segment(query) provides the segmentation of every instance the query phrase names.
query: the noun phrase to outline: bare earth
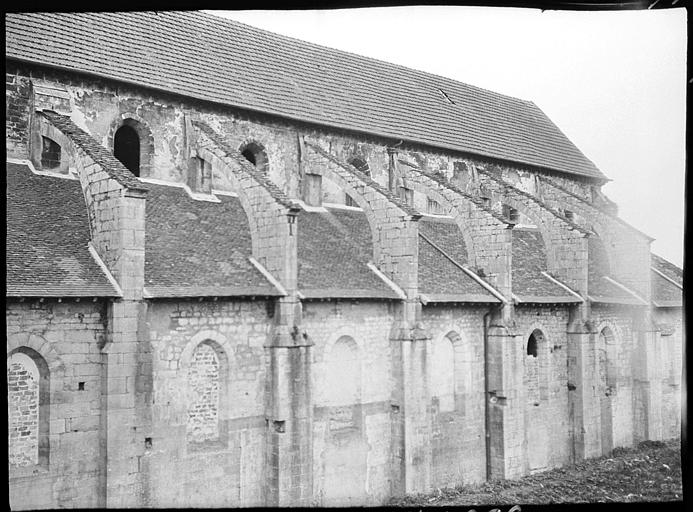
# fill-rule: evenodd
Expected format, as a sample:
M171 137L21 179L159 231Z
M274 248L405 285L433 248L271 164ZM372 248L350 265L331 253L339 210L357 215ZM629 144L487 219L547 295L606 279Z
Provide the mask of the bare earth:
M655 502L678 501L683 499L680 455L681 447L679 439L665 442L644 441L636 448L616 448L611 457L603 457L582 462L576 465L552 470L511 481L491 482L448 489L440 489L433 493L392 499L389 504L401 506L461 506L609 502Z

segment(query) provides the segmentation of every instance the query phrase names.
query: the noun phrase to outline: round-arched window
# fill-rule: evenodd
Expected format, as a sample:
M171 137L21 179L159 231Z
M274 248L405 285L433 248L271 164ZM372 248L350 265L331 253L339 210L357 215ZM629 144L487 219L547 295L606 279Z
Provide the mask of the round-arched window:
M240 152L245 159L259 170L263 172L268 172L268 160L266 152L263 146L256 142L251 142L244 145L240 148Z

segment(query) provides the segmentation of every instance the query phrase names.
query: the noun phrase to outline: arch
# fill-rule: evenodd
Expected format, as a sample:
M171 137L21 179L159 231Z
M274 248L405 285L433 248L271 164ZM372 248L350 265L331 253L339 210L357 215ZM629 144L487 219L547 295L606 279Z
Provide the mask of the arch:
M547 342L544 332L538 327L533 327L529 335L525 337L524 354L524 362L523 383L525 388L527 400L527 404L536 406L540 404L542 400L546 399L548 394L546 377L548 361L546 360L548 355Z
M269 173L269 161L265 147L254 139L243 143L239 148L239 151L247 161L251 163L259 171L265 173Z
M223 425L228 415L228 399L229 361L226 350L214 340L207 338L198 341L205 334L197 333L193 340L186 345L184 364L180 365L183 370L187 387L186 398L187 419L186 424L186 438L188 445L193 448L211 443L226 443L226 432Z
M140 177L140 139L135 129L127 125L123 125L114 133L114 154L117 159L136 176Z
M455 408L456 368L454 340L460 339L458 334L451 332L439 339L433 341L431 347L430 378L429 377L430 395L434 402L438 404L438 410L441 412L452 412Z
M602 455L610 454L614 446L613 411L613 401L617 393L618 383L618 372L616 356L615 352L618 346L618 341L612 324L603 322L598 331L596 363L597 367L596 371L597 379L596 386L600 409L600 436Z
M353 167L336 158L316 144L306 141L305 146L307 150L306 161L311 173L320 175L332 181L347 194L352 197L353 201L364 211L371 232L374 262L400 286L408 297L412 297L416 292L417 274L409 269L416 268L418 257L418 224L421 214L410 206L405 204L371 178L360 172L355 172ZM391 236L393 232L397 233L396 237Z
M8 407L8 431L9 463L11 467L39 466L47 466L49 458L50 402L50 370L47 362L40 353L30 347L20 346L11 351L7 358Z
M360 350L355 340L350 336L341 336L332 346L329 357L325 362L324 385L327 391L324 395L326 404L332 406L345 406L357 404L361 402L362 383Z
M147 177L151 175L154 153L154 141L151 129L141 117L133 113L123 113L113 121L109 130L108 139L114 154L123 164L127 168L137 177ZM118 146L115 144L119 141Z

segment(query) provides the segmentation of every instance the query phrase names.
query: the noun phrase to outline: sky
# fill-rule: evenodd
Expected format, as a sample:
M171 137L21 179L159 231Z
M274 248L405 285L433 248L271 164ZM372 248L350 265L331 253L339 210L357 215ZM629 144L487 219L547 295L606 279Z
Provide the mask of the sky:
M445 6L408 6L402 7L298 11L213 11L209 12L281 34L418 69L535 102L590 160L611 180L602 190L619 205L619 216L654 239L651 250L681 267L683 260L686 82L686 9L595 12L543 11L534 9Z

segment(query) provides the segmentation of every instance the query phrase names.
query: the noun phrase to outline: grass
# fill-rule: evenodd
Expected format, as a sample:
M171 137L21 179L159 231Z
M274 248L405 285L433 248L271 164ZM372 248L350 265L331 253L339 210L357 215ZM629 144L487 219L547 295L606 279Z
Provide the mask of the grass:
M428 495L415 495L392 499L389 504L397 506L462 506L602 502L652 502L679 501L683 499L681 469L680 440L672 440L665 442L646 441L633 448L616 448L611 456L583 461L574 465L555 469L514 480L505 480L438 490Z

